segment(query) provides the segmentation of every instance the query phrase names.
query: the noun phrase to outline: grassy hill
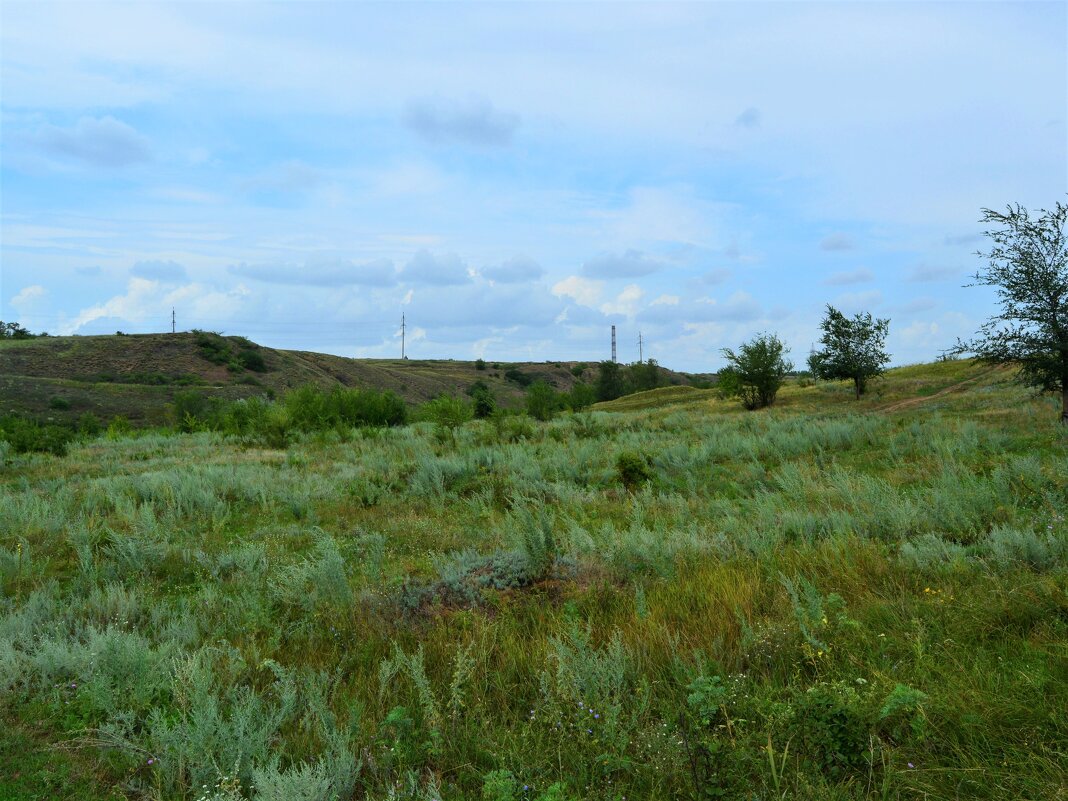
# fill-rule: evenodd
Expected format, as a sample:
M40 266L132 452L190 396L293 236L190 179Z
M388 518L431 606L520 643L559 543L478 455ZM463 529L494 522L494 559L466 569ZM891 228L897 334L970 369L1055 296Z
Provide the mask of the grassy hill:
M858 403L847 383L790 384L774 408L752 412L694 388L665 388L541 424L521 417L469 422L447 432L427 421L395 428L298 432L281 446L210 432L141 431L76 441L65 456L0 452L0 797L5 801L147 799L155 801L383 800L596 801L727 798L835 801L1068 798L1068 444L1055 403L1011 383L1011 373L963 361L893 369Z
M18 412L69 418L90 410L104 419L120 414L139 424L165 423L167 407L176 392L191 387L230 399L271 392L279 393L305 383L391 390L412 403L420 403L442 393L460 393L477 380L484 380L504 406L517 406L523 401L523 381L544 380L561 391L568 391L577 380L595 381L597 365L568 362L489 363L480 371L473 361L354 359L312 352L280 350L260 346L241 337L183 333L165 334L58 337L0 341L0 413ZM663 369L665 380L675 383L689 383L692 377ZM242 361L243 353L259 357L245 360L259 368L250 370ZM523 376L518 381L505 375L514 370Z

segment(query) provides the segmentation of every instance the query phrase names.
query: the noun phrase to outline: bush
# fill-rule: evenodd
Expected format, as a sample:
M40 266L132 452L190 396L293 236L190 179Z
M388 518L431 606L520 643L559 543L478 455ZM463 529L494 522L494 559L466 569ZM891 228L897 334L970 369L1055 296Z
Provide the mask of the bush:
M58 396L54 396L50 398L49 404L49 408L55 410L70 410L70 402L65 398Z
M729 365L719 373L719 389L722 397L739 397L744 407L750 410L767 407L773 404L786 375L794 366L784 357L788 350L775 334L762 334L740 346L737 352L723 348L722 353Z
M591 386L582 382L579 382L574 385L569 393L565 396L567 406L573 411L581 411L590 407L597 399L596 394L596 390Z
M258 350L247 349L239 352L237 358L238 362L246 369L258 372L267 372L267 366L263 356Z
M548 421L560 406L560 399L554 389L541 379L530 385L526 397L526 410L529 415L540 421Z
M452 431L470 420L474 418L474 405L458 397L444 394L424 404L419 413L420 418L433 422L441 430Z
M476 419L485 419L491 417L497 408L496 400L488 385L483 380L479 380L474 383L466 390L466 394L472 398L473 406L473 414Z
M505 371L504 376L507 380L513 381L523 387L531 386L535 379L531 376L520 371L518 368L512 367Z
M75 430L67 426L52 424L44 424L32 419L9 415L0 418L0 439L8 442L15 453L43 452L61 456L66 454L68 445L75 437Z
M648 481L653 477L653 473L650 460L645 456L633 451L624 451L618 455L616 462L617 475L622 484L629 490L633 491Z
M476 370L480 371L484 371L487 369L487 365L484 359L478 358L475 362L475 366Z

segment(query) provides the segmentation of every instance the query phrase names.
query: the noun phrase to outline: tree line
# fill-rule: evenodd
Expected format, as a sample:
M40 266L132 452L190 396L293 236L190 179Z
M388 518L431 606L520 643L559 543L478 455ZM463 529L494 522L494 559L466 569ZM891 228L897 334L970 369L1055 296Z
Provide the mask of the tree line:
M973 286L995 287L1000 308L970 340L959 340L945 355L972 355L986 364L1016 366L1020 383L1061 396L1061 423L1068 425L1068 235L1065 230L1068 219L1068 205L1058 202L1052 211L1043 209L1035 216L1022 206L1008 206L1004 213L983 208L981 221L995 225L982 233L992 242L988 250L975 253L989 262L975 274ZM857 400L864 394L870 381L883 373L891 357L884 349L890 319L873 319L869 312L859 313L850 318L828 304L821 325L820 348L809 354L808 367L815 379L852 381ZM762 333L735 349L721 350L728 364L719 374L721 395L738 398L747 410L771 406L793 365L786 356L790 350L775 333Z

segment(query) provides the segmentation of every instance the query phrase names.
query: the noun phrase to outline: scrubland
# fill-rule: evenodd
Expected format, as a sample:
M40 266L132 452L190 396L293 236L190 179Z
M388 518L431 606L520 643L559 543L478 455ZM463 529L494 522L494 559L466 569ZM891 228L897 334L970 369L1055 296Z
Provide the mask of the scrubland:
M66 456L16 455L0 442L0 797L7 799L473 799L538 801L592 799L1068 799L1068 437L1056 422L1055 405L1009 383L1009 375L962 362L894 370L858 405L845 384L788 385L774 409L746 413L699 390L660 390L543 423L512 415L450 427L429 423L296 434L281 446L217 432L120 432L72 446ZM928 400L881 412L909 397Z

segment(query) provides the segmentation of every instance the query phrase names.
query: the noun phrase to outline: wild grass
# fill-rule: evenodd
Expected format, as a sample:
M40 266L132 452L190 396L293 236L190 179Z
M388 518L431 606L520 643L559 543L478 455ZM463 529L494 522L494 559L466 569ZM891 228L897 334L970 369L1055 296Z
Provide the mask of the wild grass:
M559 417L545 424L511 417L457 423L445 437L434 420L395 428L294 431L282 447L220 432L104 437L71 445L68 456L5 453L0 475L0 798L291 799L689 799L1054 798L1066 797L1068 595L1068 443L1044 405L993 378L964 393L882 415L831 386L787 387L772 412L744 413L665 389L664 404ZM907 369L883 383L883 404L927 386L945 386L976 374L967 364ZM39 766L46 763L64 765L61 781Z

